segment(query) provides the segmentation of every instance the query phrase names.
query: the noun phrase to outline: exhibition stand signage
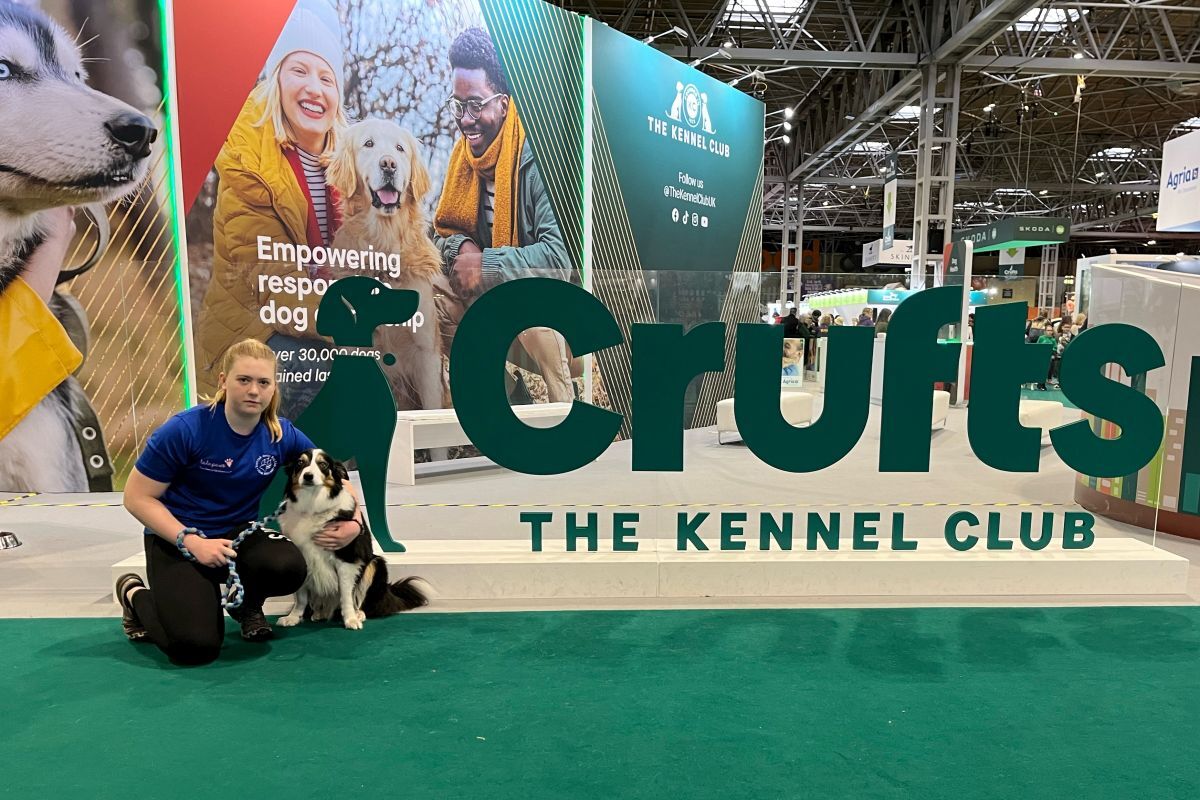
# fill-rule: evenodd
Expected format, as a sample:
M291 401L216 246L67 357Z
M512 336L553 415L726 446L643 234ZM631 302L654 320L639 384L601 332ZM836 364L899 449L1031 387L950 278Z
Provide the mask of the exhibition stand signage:
M890 247L885 248L885 241L881 239L863 245L863 267L870 267L882 264L910 266L913 258L913 240L893 240Z
M1200 231L1200 130L1164 142L1160 181L1159 202L1156 229L1160 231Z

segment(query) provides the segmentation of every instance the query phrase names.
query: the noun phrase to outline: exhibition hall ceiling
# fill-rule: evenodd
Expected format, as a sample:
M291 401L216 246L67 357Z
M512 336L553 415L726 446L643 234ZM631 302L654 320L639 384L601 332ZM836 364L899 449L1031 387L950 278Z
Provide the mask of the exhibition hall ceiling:
M699 68L762 98L767 104L765 207L767 225L781 225L799 204L784 199L802 187L805 230L828 237L878 232L882 201L880 167L889 151L898 153L900 176L899 228L912 226L921 68L931 62L962 65L955 190L955 228L979 225L998 217L1021 213L1072 218L1073 238L1152 238L1163 141L1200 127L1200 5L1190 0L1098 0L1094 2L1039 2L1011 0L557 0L563 5L640 38L656 36L653 45L682 60L704 59ZM793 109L790 132L783 129L784 109ZM935 115L935 135L942 127L941 113Z

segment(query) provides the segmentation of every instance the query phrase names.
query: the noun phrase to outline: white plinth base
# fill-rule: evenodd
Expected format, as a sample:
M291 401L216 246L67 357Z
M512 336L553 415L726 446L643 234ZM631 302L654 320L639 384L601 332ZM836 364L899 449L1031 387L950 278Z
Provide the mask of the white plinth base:
M638 552L563 552L562 541L546 541L547 551L533 554L527 540L409 540L408 552L387 555L394 578L418 574L432 585L436 599L462 601L515 600L610 601L643 599L649 608L655 599L724 598L735 601L755 598L1001 596L1032 595L1064 598L1095 596L1162 596L1187 594L1188 560L1131 538L1098 538L1087 550L995 551L954 552L939 538L921 538L918 551L797 551L676 552L674 539L641 539ZM144 575L144 557L140 554L112 566L113 579L130 570Z

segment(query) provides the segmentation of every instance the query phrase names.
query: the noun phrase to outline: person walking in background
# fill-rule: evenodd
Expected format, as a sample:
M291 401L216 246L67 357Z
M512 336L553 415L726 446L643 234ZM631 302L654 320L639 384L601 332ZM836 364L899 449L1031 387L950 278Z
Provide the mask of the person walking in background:
M785 338L800 338L802 324L796 314L795 308L792 308L782 320Z
M455 297L443 296L439 311L442 316L443 334L449 344L463 312L476 297L501 282L524 277L545 277L570 280L571 266L565 243L490 36L481 28L467 28L451 44L449 56L454 85L446 104L462 135L453 147L434 223L436 238ZM545 380L550 402L569 402L574 399L573 372L578 370L561 334L541 326L522 332L509 360L542 375Z
M884 308L879 312L879 316L875 324L875 332L878 334L886 333L892 311L890 308Z
M336 10L325 0L299 0L266 62L264 79L257 84L238 116L215 162L219 182L213 219L213 270L200 314L198 380L202 393L215 392L215 368L229 346L248 337L264 341L275 351L292 353L287 362L314 376L306 382L289 381L281 385L281 408L285 416L295 419L319 391L318 369L328 370L330 361L301 361L294 355L303 349L328 347L315 333L315 316L320 297L314 294L302 303L304 323L264 323L259 311L275 302L296 308L296 298L259 289L258 274L296 275L296 264L258 261L258 237L268 237L273 241L317 247L330 244L340 224L337 193L326 184L323 158L332 151L347 122L342 106L344 74L341 25ZM310 267L310 277L330 277Z

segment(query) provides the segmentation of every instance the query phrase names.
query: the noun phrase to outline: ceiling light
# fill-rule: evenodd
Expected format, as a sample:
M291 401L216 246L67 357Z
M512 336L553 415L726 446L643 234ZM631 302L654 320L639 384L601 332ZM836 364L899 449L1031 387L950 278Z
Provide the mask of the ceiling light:
M852 190L856 190L857 189L857 185L853 184L851 184L849 188Z
M792 127L791 123L785 120L782 124L783 130L785 131L789 131L793 128Z
M793 118L795 112L793 108L789 106L783 109L783 114L785 119L789 120Z
M1081 52L1075 52L1072 57L1076 60L1081 60L1085 57L1083 53Z
M1038 192L1039 196L1044 196L1048 194L1050 190L1044 189L1043 189Z
M670 29L647 37L643 40L643 43L649 44L658 38L673 33L681 37L686 40L688 36L687 32L679 26L673 26Z
M791 140L789 136L785 134L781 137L783 141L785 144L789 144Z
M1152 239L1151 239L1146 242L1147 246L1152 246L1157 244L1156 240Z

